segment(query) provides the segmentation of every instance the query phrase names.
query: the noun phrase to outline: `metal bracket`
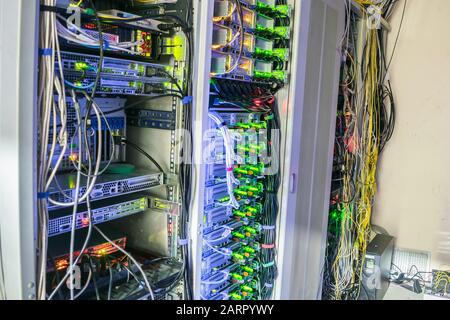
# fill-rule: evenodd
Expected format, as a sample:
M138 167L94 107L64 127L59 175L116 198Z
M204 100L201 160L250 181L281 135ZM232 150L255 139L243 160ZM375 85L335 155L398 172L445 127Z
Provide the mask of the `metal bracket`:
M131 126L157 129L168 130L176 130L176 116L175 112L167 111L162 111L143 109L130 109L127 113L127 124Z

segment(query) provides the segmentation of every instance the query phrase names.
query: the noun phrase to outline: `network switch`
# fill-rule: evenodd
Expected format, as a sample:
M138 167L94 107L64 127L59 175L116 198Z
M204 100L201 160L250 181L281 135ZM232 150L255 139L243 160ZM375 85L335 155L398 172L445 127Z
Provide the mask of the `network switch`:
M91 218L89 218L89 213L86 209L86 205L81 205L76 216L75 228L78 229L84 228L88 226L92 223L94 225L118 219L145 211L148 207L148 195L142 194L134 194L126 196L118 197L112 200L107 200L95 202L92 205ZM72 223L72 214L71 209L63 209L61 210L52 211L48 226L48 235L51 237L71 231Z
M98 177L95 185L92 190L90 195L91 201L95 201L132 193L145 191L163 184L164 180L163 173L148 173L147 171L139 170L133 173L125 175L117 174L104 174ZM59 176L49 189L49 198L55 201L63 203L71 203L75 197L76 174L64 174ZM81 186L79 193L80 198L87 192L86 183L86 177L82 176L81 181ZM60 206L49 203L49 209L56 209Z
M68 267L70 254L71 233L66 233L54 236L50 242L49 240L48 255L48 271L55 269L60 270ZM100 257L112 254L120 250L102 237L97 231L93 230L90 237L86 248L83 253L83 255L90 255L94 257ZM127 242L127 238L118 230L106 226L101 227L109 238L120 248L125 249ZM74 250L73 257L76 258L80 255L88 235L88 230L86 229L75 230L74 245Z

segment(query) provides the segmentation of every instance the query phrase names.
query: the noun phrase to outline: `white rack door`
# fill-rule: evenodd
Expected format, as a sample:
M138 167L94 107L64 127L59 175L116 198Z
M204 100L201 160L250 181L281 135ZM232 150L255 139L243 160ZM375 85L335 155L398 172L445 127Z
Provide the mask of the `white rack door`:
M5 285L0 295L0 299L35 299L35 245L34 238L35 206L35 139L34 130L36 110L37 78L37 41L38 1L32 0L0 0L0 146L0 276Z
M297 7L295 17L295 28L296 32L293 47L293 54L289 109L289 117L287 122L286 153L284 167L280 222L278 259L279 273L276 289L276 299L320 299L323 267L325 253L334 143L341 50L341 41L344 30L344 0L303 0Z

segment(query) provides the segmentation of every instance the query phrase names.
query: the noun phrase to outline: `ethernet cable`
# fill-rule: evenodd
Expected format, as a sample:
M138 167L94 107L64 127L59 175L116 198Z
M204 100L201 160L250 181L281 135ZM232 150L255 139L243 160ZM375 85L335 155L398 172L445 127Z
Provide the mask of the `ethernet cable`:
M76 300L85 292L89 285L93 276L93 273L91 269L89 269L88 278L86 280L85 284L81 290L74 296L73 300Z
M86 200L92 191L95 185L97 178L99 175L101 162L102 142L102 123L99 109L97 105L93 103L93 109L97 117L98 133L98 140L97 145L98 143L96 163L91 183L87 186L86 191L78 200L80 203ZM50 198L49 197L49 202L57 206L66 207L70 207L76 204L74 201L68 202L67 203L56 201ZM78 103L74 96L74 103Z
M111 138L111 151L110 156L108 161L104 167L97 175L97 177L103 174L107 171L111 164L113 160L114 155L116 151L116 145L114 142L114 137L113 132L109 123L109 122L104 113L94 100L92 100L90 96L85 92L83 92L87 100L88 101L96 107L104 121L106 127L109 134ZM87 178L88 176L92 178L96 176L94 175L90 176L83 172L80 173ZM75 162L72 158L71 162L75 168L76 165ZM71 148L70 150L72 154L72 147L73 143L71 143ZM75 130L78 130L78 126L77 129Z
M73 262L74 254L75 238L75 234L77 218L78 202L80 194L79 193L81 181L81 162L78 162L77 173L75 185L75 196L72 214L71 233L70 241L69 258L69 268L68 268L70 287L69 285L70 292L70 296L71 300L74 300L74 288L73 284L74 280L74 272L73 268L74 266ZM79 105L75 98L75 94L72 89L72 95L74 98L74 103L78 125L81 126L81 122L80 109ZM82 144L82 134L80 129L78 132L78 145L81 146Z
M66 21L68 27L67 28L59 21L56 22L58 34L63 38L67 40L81 45L90 47L99 48L100 46L100 41L94 37L90 35L74 24L60 15L56 15L60 19ZM113 43L106 43L106 49L121 51L131 54L135 55L139 55L139 52L131 50L129 49L143 44L143 40L132 42Z
M93 228L92 217L92 213L89 193L86 199L86 201L88 216L88 220L89 222L87 235L80 251L82 254L78 255L73 263L70 267L73 268L73 266L77 265L81 258L82 258L83 254L88 246L92 232ZM86 184L89 185L90 183L90 179L92 167L92 161L90 151L89 143L85 139L86 144L85 146L87 155L88 163L88 176ZM69 276L69 273L66 273L65 275L57 285L50 295L48 296L48 300L51 300L65 282ZM86 139L86 130L84 130L85 138ZM71 97L76 100L76 96ZM94 286L95 284L95 277L94 280Z
M53 125L53 137L51 147L49 152L49 138L51 129L50 127L52 112L59 110L61 119L64 121L66 115L65 94L62 71L60 71L60 80L55 73L55 62L57 62L61 69L61 59L55 21L55 14L50 12L43 12L41 16L39 44L41 49L39 64L40 64L39 81L38 99L40 130L39 143L40 148L38 158L38 195L45 195L47 191L47 182L53 178L62 160L61 156L50 174L51 160L48 155L53 155L57 141L55 138L57 134L55 125ZM47 249L48 215L47 202L45 196L38 196L38 201L39 231L37 244L39 252L37 267L37 298L43 300L46 296L46 279ZM67 148L66 131L64 126L60 132L60 137L59 141L62 145L62 149ZM41 0L41 4L51 6L56 5L56 0ZM54 89L58 95L58 108L55 107ZM53 124L55 124L55 115L53 115Z
M219 280L215 281L202 281L200 282L204 285L220 285L227 281L229 279L230 273L228 271L224 271L222 270L218 272L223 274L223 278Z
M204 240L204 242L209 248L215 252L225 256L231 256L232 254L231 250L225 249L223 251L218 249L209 243L208 241Z
M226 203L221 205L227 206L231 206L237 209L241 206L236 199L234 193L235 188L234 185L239 185L240 181L236 179L233 172L234 164L236 160L241 161L240 157L235 154L233 142L228 127L224 124L224 120L216 113L209 113L209 118L213 120L218 127L224 140L225 149L225 153L227 185L227 190L230 200Z
M115 243L104 234L97 226L93 226L98 233L108 242L112 245L118 250L127 256L136 266L142 275L143 279L153 301L155 298L154 294L147 277L145 273L142 268L137 261L133 258L131 254L130 254Z

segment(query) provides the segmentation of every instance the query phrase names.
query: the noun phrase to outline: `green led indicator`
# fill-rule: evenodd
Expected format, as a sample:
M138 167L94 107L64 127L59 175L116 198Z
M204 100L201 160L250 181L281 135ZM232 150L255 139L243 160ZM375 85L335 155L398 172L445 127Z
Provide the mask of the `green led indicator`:
M258 213L258 210L255 208L248 206L247 208L246 206L246 211L253 213Z
M257 252L252 248L247 246L246 245L243 249L245 252L254 254L255 253Z
M253 293L254 290L250 286L244 285L242 287L241 285L241 290L244 291L251 293Z
M224 197L218 200L219 203L224 203L230 200L230 198L231 197L228 196Z
M264 122L260 123L251 123L250 126L251 128L256 129L265 129L266 127L266 123Z
M286 39L287 38L289 38L290 29L287 27L281 26L277 26L279 27L275 27L274 32L279 36Z
M287 60L289 58L288 55L288 50L284 48L275 48L273 52L275 56L279 59L283 60Z
M245 152L250 152L251 149L249 147L242 145L240 145L236 148L240 151Z
M237 280L238 281L243 281L243 277L240 275L236 273L232 273L231 275L233 279Z
M275 8L275 9L278 13L282 15L287 16L290 14L290 9L289 5L277 5Z
M235 194L243 196L247 196L248 194L248 192L240 189L236 189L235 192Z
M236 293L231 293L230 296L231 299L234 300L243 300L243 297L240 295Z
M245 235L241 233L236 231L237 232L234 232L232 233L234 237L241 239L245 239ZM245 259L244 258L241 254L240 256L239 254L240 258L237 258L233 253L233 257L234 257L239 260ZM237 253L236 255L238 255Z
M244 271L250 274L253 274L254 272L255 271L251 268L247 266L243 266L242 269Z
M237 123L236 126L243 129L250 129L250 125L249 124L241 123Z
M246 216L246 214L245 213L241 211L236 210L234 211L233 212L234 215L239 217L241 218L245 218Z
M88 64L85 62L76 62L75 65L75 70L80 71L88 70L90 68Z
M241 168L238 168L234 169L234 172L238 174L242 174L246 175L249 174L248 170L246 170Z
M257 230L256 229L249 227L247 227L244 229L248 232L253 235L257 234Z

